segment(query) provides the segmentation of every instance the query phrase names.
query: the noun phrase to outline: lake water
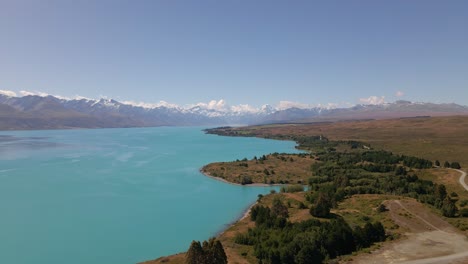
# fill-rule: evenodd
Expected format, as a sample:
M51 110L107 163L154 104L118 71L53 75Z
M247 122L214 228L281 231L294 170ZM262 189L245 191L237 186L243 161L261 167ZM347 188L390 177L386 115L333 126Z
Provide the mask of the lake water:
M215 235L240 216L246 208L256 200L258 193L269 193L270 187L241 187L220 182L204 176L198 170L205 164L216 161L227 161L258 156L273 152L296 152L294 142L278 141L253 138L235 138L204 134L200 128L180 128L162 127L152 128L0 132L0 263L61 263L113 263L133 263L187 250L191 240L203 240Z

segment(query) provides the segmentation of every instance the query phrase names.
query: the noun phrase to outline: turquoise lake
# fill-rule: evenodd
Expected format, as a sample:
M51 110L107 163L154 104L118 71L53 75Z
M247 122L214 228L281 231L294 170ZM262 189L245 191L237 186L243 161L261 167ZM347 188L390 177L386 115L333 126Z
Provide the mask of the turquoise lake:
M296 152L294 142L268 140L255 138L224 137L204 134L201 128L185 128L162 127L150 128L0 132L0 263L45 263L49 264L82 263L134 263L186 250L192 240L203 240L215 235L238 218L257 198L257 194L270 192L271 187L245 187L230 185L204 176L198 171L202 166L211 162L248 158L274 152Z

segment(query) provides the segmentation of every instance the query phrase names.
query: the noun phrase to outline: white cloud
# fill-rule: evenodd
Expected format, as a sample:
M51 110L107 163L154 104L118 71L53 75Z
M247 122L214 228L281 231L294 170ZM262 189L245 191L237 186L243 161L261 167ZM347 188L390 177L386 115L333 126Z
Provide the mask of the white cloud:
M17 95L15 92L6 90L0 90L0 94L11 97L16 97Z
M82 99L90 101L88 100L95 100L93 99L78 95L75 95L74 99L77 100L84 100Z
M159 107L160 107L163 106L161 107L174 108L180 108L179 105L166 102L167 101L159 101L159 103L155 104Z
M140 107L152 109L159 107L176 108L181 108L176 104L172 104L165 101L160 101L160 102L155 104L153 103L138 102L132 101L124 101L121 103L125 104Z
M236 112L243 112L256 113L260 110L247 104L239 104L241 105L233 106L231 107L231 111Z
M211 100L210 102L206 103L201 102L196 104L188 105L182 107L176 104L169 103L165 101L159 101L159 103L150 103L131 101L123 101L122 103L124 104L152 109L159 107L175 108L179 109L183 109L187 110L194 107L199 107L203 109L214 110L220 112L233 112L246 113L244 112L255 113L260 111L260 110L247 104L242 104L234 106L228 105L225 100L221 99L222 100Z
M400 97L404 96L404 92L400 91L397 91L395 95L398 97Z
M335 109L339 107L339 104L335 103L329 103L325 104L318 104L317 107L328 109Z
M57 95L52 95L55 97L62 100L71 100L71 98L63 96Z
M378 105L386 103L385 98L385 96L379 96L381 97L375 96L371 96L367 98L360 98L359 100L361 103L373 105Z
M47 93L35 91L29 91L21 90L19 93L23 96L38 96L43 97L52 96L59 99L66 100L70 100L71 98L63 96L57 95L52 95ZM78 95L77 97L79 97Z
M220 99L219 101L213 100L207 103L198 103L192 106L197 106L206 109L219 111L224 112L228 110L228 108L224 99Z
M20 93L22 96L28 96L37 95L35 93L27 91L21 90Z
M48 94L43 92L39 92L35 91L34 92L22 90L21 89L20 94L23 96L36 96L45 97L50 95ZM60 97L56 96L54 96L58 98Z
M291 108L297 108L304 109L311 108L314 106L310 106L312 105L297 102L287 101L280 101L278 105L277 104L277 109L282 110L288 109Z

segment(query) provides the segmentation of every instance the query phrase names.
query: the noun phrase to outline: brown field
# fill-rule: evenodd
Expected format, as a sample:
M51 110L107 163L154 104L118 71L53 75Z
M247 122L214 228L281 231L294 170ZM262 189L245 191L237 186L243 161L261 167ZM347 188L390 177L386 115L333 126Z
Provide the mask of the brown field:
M332 140L353 140L368 143L374 148L384 149L401 154L411 155L432 160L449 161L459 161L462 167L468 167L468 116L452 116L448 117L415 118L365 121L347 121L332 123L288 124L257 126L238 128L234 129L241 134L248 134L261 137L274 137L280 135L306 135L310 136L323 135Z

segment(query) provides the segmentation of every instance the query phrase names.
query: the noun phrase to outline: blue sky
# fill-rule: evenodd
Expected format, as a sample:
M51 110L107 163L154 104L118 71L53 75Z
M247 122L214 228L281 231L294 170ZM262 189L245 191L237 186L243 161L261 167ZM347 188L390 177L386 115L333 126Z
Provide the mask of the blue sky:
M257 106L287 101L313 105L333 103L341 105L369 102L394 101L400 99L415 101L450 102L468 105L468 1L393 0L349 1L179 1L175 0L145 1L44 1L2 0L0 4L0 90L18 92L26 91L73 97L77 95L92 98L106 97L121 100L152 102L163 101L183 105L222 99L233 105L246 104ZM372 101L361 100L375 95Z

